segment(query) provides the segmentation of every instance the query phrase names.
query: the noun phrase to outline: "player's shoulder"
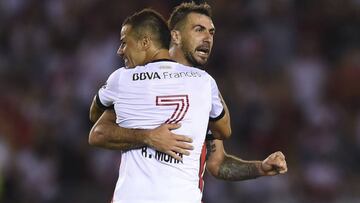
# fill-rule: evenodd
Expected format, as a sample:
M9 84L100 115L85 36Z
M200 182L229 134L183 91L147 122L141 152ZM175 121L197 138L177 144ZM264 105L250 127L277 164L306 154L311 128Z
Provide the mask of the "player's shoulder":
M121 67L116 69L110 74L109 79L110 80L114 80L118 78L119 78L122 73L122 72L126 71L127 68L125 67Z
M144 68L144 66L138 66L130 68L128 67L121 67L117 69L113 72L114 73L112 74L119 75L126 73L133 72L142 68Z
M121 67L116 69L115 69L113 73L110 75L115 75L113 76L117 75L122 74L120 73L124 71L125 68L126 70L126 67Z

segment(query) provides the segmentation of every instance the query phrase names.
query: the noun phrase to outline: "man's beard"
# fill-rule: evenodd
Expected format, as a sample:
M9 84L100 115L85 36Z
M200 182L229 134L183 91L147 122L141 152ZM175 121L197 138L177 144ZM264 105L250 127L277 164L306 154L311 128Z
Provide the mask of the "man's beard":
M204 67L206 63L206 62L202 64L203 63L198 62L195 58L191 53L187 47L188 46L183 45L181 48L185 58L191 66L199 68L204 68Z

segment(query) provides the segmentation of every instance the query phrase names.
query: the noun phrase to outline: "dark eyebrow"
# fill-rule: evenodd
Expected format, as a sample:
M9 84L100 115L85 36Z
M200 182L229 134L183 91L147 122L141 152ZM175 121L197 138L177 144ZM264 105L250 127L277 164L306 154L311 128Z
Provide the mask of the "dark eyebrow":
M206 29L203 25L197 24L192 27L195 28L199 26L200 28L205 29Z
M198 26L203 29L206 29L206 27L200 24L197 24L192 27L195 28ZM209 31L211 32L215 32L215 28L210 28Z

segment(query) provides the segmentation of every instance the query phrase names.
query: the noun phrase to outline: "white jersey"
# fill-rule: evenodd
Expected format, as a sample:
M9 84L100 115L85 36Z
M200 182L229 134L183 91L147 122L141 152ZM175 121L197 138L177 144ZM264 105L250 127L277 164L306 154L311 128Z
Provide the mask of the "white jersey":
M202 70L182 65L169 60L163 60L150 63L144 66L138 66L132 69L122 68L115 71L109 78L106 85L98 91L98 101L102 105L108 107L113 105L117 116L116 122L122 127L140 129L153 129L164 123L181 123L181 127L173 132L193 138L194 150L190 151L190 156L183 156L182 162L176 160L168 155L148 147L123 152L119 172L119 176L113 198L113 203L201 203L202 192L199 186L201 171L200 157L205 137L209 119L218 119L222 117L224 112L219 96L219 92L215 81L209 74Z

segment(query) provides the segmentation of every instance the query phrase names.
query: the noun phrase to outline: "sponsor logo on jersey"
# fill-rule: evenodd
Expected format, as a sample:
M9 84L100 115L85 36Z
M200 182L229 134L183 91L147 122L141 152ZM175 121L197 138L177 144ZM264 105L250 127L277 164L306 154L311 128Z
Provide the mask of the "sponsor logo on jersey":
M163 78L166 79L178 78L189 77L191 78L196 77L201 77L201 74L198 72L163 72Z
M150 79L148 80L157 79L161 79L158 73L156 72L142 72L140 73L134 73L132 79L133 77L133 81L142 80L143 80Z
M199 72L195 72L191 71L192 72L164 72L160 73L156 72L147 72L133 73L132 80L135 81L149 80L162 79L172 79L188 77L189 78L201 77L201 75Z

